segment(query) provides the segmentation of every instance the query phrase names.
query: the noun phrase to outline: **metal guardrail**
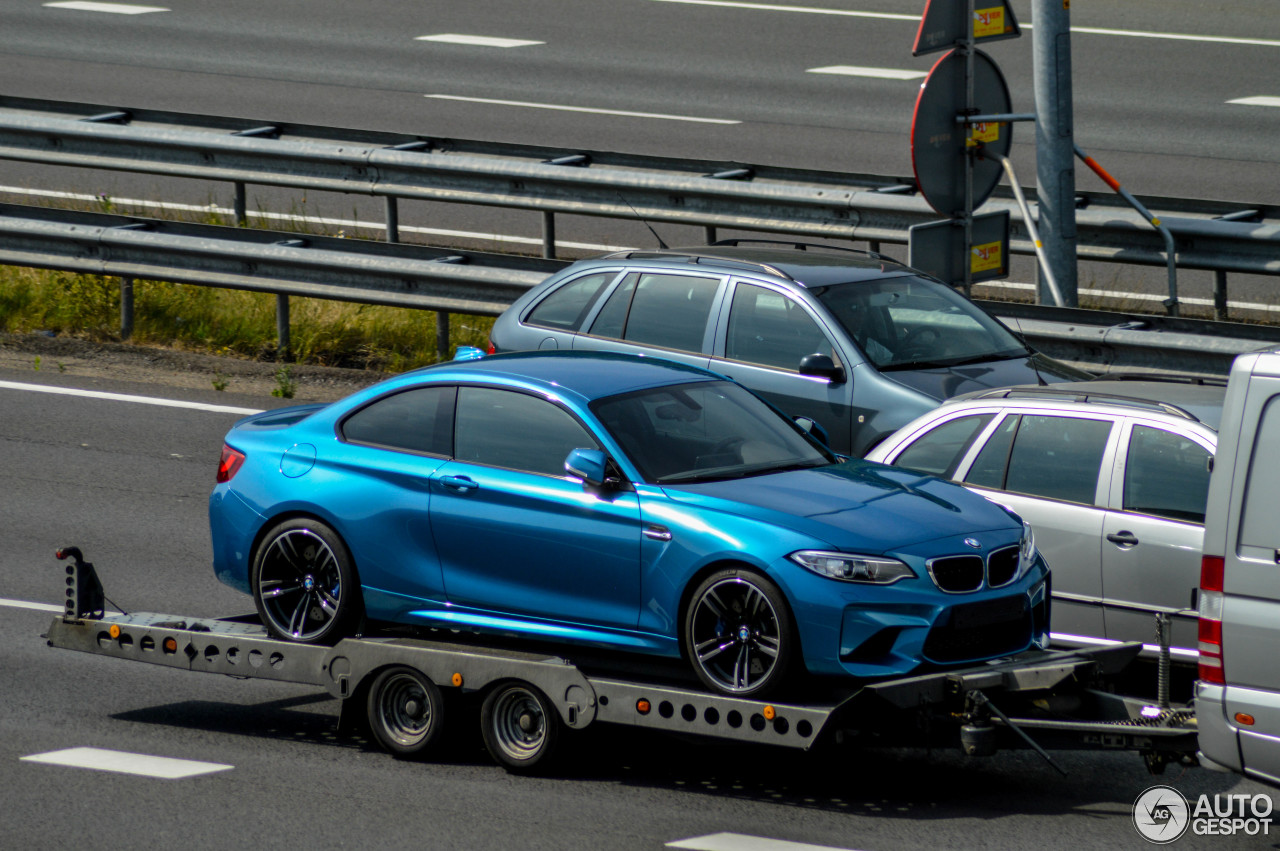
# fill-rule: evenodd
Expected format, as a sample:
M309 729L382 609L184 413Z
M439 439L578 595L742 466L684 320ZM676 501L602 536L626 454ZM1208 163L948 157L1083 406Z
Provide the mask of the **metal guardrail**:
M245 219L244 185L255 184L365 194L386 198L388 241L398 240L399 199L497 206L540 211L544 218L543 256L556 256L554 214L563 213L702 226L713 239L716 227L823 238L906 244L908 227L939 218L916 193L913 179L480 142L79 104L0 97L0 159L226 181L235 184L237 219ZM1227 273L1280 274L1280 207L1148 197L1142 200L1174 233L1178 267L1216 271L1215 318L1225 319ZM1077 238L1079 259L1156 266L1168 263L1163 239L1138 212L1119 206L1109 193L1078 193ZM1017 205L1006 189L987 203L990 210L1009 209L1013 224L1012 253L1026 255L1035 253Z
M529 288L568 264L564 261L348 239L137 218L114 215L0 204L0 264L56 269L119 277L131 287L134 279L155 279L180 283L480 315L497 315ZM1225 376L1234 355L1280 342L1280 329L1185 319L1129 316L1090 311L988 302L985 306L1045 353L1099 371L1146 369Z

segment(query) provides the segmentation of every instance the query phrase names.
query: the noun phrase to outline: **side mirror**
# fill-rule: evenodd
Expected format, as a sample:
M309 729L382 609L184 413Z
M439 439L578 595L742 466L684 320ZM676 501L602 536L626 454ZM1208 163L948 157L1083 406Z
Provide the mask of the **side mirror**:
M814 353L805 356L801 359L798 370L801 375L823 378L834 384L843 383L846 379L843 368L837 367L829 355L818 353Z
M582 448L574 448L568 454L564 463L565 470L568 474L582 479L585 486L596 488L603 486L605 482L607 459L606 454L601 450Z
M795 423L804 431L819 442L824 446L829 448L830 444L830 439L827 430L814 420L808 417L799 416L793 418Z

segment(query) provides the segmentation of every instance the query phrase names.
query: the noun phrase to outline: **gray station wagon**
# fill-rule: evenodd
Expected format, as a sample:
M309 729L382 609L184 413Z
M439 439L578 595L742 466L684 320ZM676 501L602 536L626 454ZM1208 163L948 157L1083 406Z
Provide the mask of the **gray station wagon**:
M1031 350L1020 338L953 288L884 256L850 249L762 240L730 240L699 248L629 251L578 261L523 295L494 324L490 339L492 351L544 349L611 350L659 356L717 371L748 387L790 416L808 418L822 426L832 450L859 457L897 428L952 396L984 388L1085 379L1090 376Z

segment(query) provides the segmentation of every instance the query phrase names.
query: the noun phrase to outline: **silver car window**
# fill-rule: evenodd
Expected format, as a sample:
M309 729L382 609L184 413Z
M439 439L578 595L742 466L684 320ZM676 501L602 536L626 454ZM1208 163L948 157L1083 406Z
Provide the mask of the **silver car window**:
M1128 446L1123 495L1123 510L1203 524L1210 475L1208 465L1209 453L1197 443L1184 436L1165 430L1134 424Z
M1015 418L1008 418L989 439L966 478L967 483L1020 493L1090 505L1095 502L1101 464L1113 423L1107 420L1041 415L1025 415Z
M524 320L531 325L565 331L577 331L605 287L617 275L615 271L605 273L587 275L571 281L561 286L537 304Z
M947 478L952 476L968 449L993 417L994 412L951 419L932 429L905 448L894 460L895 465Z

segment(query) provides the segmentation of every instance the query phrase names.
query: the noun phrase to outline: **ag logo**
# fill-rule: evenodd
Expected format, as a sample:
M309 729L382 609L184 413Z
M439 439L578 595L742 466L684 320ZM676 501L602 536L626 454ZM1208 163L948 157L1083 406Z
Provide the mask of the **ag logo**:
M1177 790L1171 787L1161 785L1149 788L1138 797L1134 804L1132 817L1135 828L1147 840L1156 844L1166 844L1174 842L1186 832L1190 823L1190 807L1185 797Z

